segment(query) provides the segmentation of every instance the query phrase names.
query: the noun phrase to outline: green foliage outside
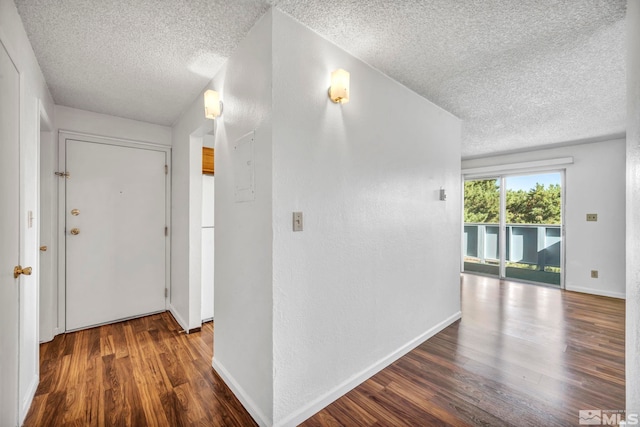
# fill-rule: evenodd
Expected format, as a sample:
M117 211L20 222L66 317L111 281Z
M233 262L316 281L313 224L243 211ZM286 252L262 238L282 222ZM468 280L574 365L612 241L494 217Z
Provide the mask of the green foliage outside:
M499 223L500 199L500 194L499 187L496 180L475 180L473 181L465 181L464 196L464 221L472 223Z
M506 194L507 214L507 223L518 224L561 224L561 192L560 185L550 185L546 187L539 183L529 191L521 190L507 190ZM484 180L465 181L464 195L465 199L464 208L464 221L470 223L499 223L500 190L496 179Z

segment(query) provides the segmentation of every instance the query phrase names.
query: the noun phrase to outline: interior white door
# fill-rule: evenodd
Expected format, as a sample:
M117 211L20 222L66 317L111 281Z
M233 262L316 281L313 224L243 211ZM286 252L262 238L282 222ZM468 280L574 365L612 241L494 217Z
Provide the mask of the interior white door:
M0 426L16 426L18 421L18 373L19 339L19 279L14 279L14 267L19 264L19 234L20 226L19 209L20 205L19 186L19 74L1 42L0 45L0 199L2 206L0 210Z
M165 173L166 153L162 151L66 139L66 170L70 175L66 183L66 330L73 330L165 310L165 274L166 178Z

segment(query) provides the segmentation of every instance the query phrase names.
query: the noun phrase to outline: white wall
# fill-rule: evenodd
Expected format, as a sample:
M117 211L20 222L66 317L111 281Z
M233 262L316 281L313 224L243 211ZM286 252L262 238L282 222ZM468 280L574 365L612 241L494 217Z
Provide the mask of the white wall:
M215 324L214 367L230 386L257 421L262 424L269 424L272 418L273 386L272 341L272 148L271 40L271 12L268 12L253 28L228 61L224 71L216 77L221 82L214 86L220 91L224 104L223 114L217 123L215 150L215 223L216 227L215 246ZM244 135L255 129L254 157L255 179L255 201L235 202L235 182L232 158L236 141Z
M627 244L626 263L627 304L626 309L626 406L627 414L640 414L640 352L640 265L638 261L640 257L640 3L636 0L628 0L627 7L627 90L628 114L627 137L627 158L626 227Z
M196 143L191 141L190 134L193 129L188 121L202 122L204 119L195 102L192 106L172 128L172 213L171 236L172 245L171 256L171 280L170 309L174 316L185 330L190 330L192 323L189 317L189 287L192 280L190 268L190 241L193 218L190 218L191 175L197 173L191 170L192 145Z
M172 275L171 310L186 330L199 327L201 323L201 241L202 207L201 148L205 139L215 131L216 168L215 197L216 210L215 263L215 320L216 328L213 365L256 420L268 425L272 417L271 273L271 16L268 12L254 27L223 68L206 88L218 90L224 103L223 115L215 121L204 119L202 91L172 127ZM255 158L257 194L254 202L235 203L234 195L234 177L229 165L236 138L256 129Z
M263 16L210 85L221 92L225 111L216 123L215 351L213 365L260 425L292 425L308 417L460 316L459 272L460 232L460 120L332 45L276 10ZM234 147L237 140L254 129L255 200L237 202L234 193ZM342 66L352 72L352 102L343 106L331 104L326 95L330 70ZM174 157L182 156L190 134L201 125L202 104L199 98L174 127ZM186 153L184 161L174 161L175 184L189 186ZM305 211L305 232L291 232L291 212ZM449 191L449 202L438 201L438 191L442 185ZM188 223L173 231L188 237ZM186 271L173 279L188 277ZM180 260L183 269L190 261Z
M38 211L39 142L40 134L39 129L41 113L49 118L54 118L53 102L13 1L9 0L0 0L0 40L6 48L20 75L20 144L21 166L20 182L21 202L20 210L21 222L21 230L20 234L21 244L20 263L24 266L31 266L35 269L33 275L21 278L20 313L20 349L19 396L20 422L24 419L37 385L39 368L38 361L38 301L39 297L38 282L38 248L39 230ZM29 211L33 212L34 218L33 225L29 229L26 218Z
M55 124L57 129L108 137L170 146L172 143L171 134L171 128L154 124L107 115L58 105L55 105Z
M201 326L201 297L202 205L202 167L201 162L203 141L214 131L215 123L204 117L203 90L172 127L172 221L171 294L170 309L174 316L185 330L191 330Z
M501 165L573 156L574 163L566 166L565 198L565 260L566 270L565 283L566 289L576 291L621 298L625 297L625 140L613 140L608 141L469 160L462 161L462 169L489 166ZM586 222L586 213L598 213L598 222ZM599 270L599 276L596 280L590 277L591 270Z
M201 251L202 247L202 235L201 231L202 217L202 180L201 176L202 164L202 149L204 136L198 136L197 132L189 137L189 168L190 172L189 181L189 222L188 226L189 234L189 270L188 291L188 319L189 331L193 329L201 326L201 307L202 255ZM173 294L176 299L179 299L182 295ZM202 115L202 102L200 102L200 111Z
M274 11L273 187L274 387L274 425L293 425L299 423L460 316L459 271L460 235L460 120L322 38L284 14ZM351 100L345 105L332 104L327 95L330 72L341 67L351 72ZM304 232L292 232L292 211L304 212ZM447 202L439 201L439 190L442 185L450 193Z
M45 176L42 183L42 194L46 197L53 197L56 204L58 200L57 187L59 180L53 173L59 169L58 148L58 131L68 131L91 135L124 140L157 144L167 146L171 146L171 128L167 127L73 108L55 105L55 119L54 123L55 149L44 151L42 160L44 165L42 172ZM59 282L43 283L49 285L52 289L41 289L47 296L54 296L59 299L54 305L43 299L40 304L50 305L40 312L43 316L40 320L41 328L46 331L45 337L52 338L55 334L64 332L64 280L60 277ZM44 255L55 259L59 258L57 242L50 242L48 254ZM52 196L45 193L52 190L57 192ZM48 172L45 167L51 168ZM48 179L51 184L47 186ZM49 156L54 156L53 160Z
M0 39L7 48L9 53L17 67L23 79L32 90L32 95L40 99L44 106L44 110L48 113L50 117L53 117L53 100L38 64L37 60L31 46L14 3L12 0L0 0Z
M41 123L40 148L40 217L35 219L39 221L40 229L40 238L38 244L47 246L47 252L40 252L39 269L40 294L39 299L39 342L49 342L59 332L58 321L58 307L57 260L54 252L57 247L57 232L58 228L57 215L57 182L51 179L53 171L57 170L57 139L52 131L53 123Z

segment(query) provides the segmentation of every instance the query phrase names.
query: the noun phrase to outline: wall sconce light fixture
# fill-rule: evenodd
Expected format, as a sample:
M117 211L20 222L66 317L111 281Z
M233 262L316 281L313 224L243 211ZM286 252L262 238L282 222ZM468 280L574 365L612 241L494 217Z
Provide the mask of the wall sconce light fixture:
M329 89L329 97L333 103L339 103L343 104L349 102L349 95L350 73L342 69L337 69L331 73L331 85Z
M213 90L207 90L204 94L205 117L209 119L214 119L220 116L222 112L223 105L218 92Z

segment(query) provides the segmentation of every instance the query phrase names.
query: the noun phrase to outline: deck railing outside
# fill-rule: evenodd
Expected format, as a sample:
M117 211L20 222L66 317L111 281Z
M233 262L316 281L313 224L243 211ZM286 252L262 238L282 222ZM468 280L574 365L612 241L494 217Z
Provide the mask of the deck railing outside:
M506 224L506 256L507 266L511 268L518 266L522 269L535 270L541 272L551 272L559 274L559 270L561 263L561 226L545 224ZM463 252L465 260L465 271L468 264L488 264L497 265L499 260L499 224L491 223L464 223L464 232Z

